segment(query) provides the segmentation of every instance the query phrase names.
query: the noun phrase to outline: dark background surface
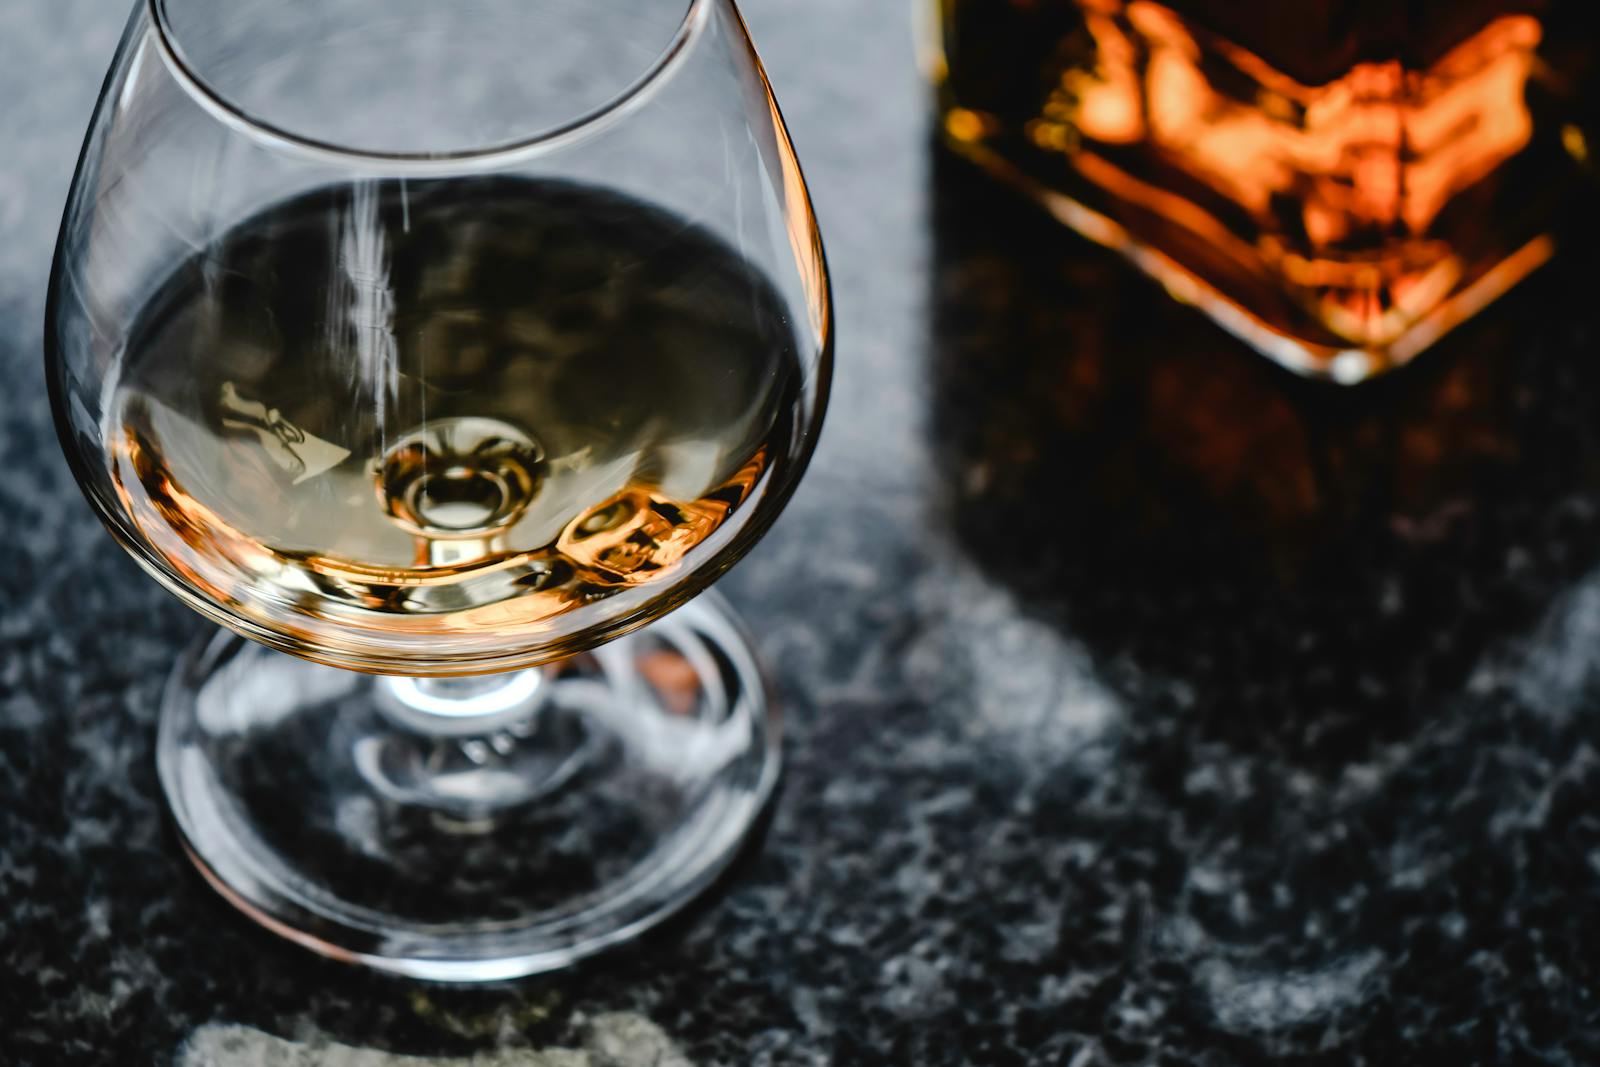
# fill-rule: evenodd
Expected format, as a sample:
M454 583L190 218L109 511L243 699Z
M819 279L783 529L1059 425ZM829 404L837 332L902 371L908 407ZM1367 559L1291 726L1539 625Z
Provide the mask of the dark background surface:
M153 767L155 698L168 664L206 626L140 574L99 528L69 480L49 427L38 350L49 251L76 150L126 10L110 0L0 0L0 607L0 1063L386 1064L393 1052L545 1067L807 1064L1592 1064L1600 1061L1600 753L1600 375L1596 263L1573 251L1413 367L1370 388L1343 394L1290 380L1128 270L933 149L904 5L896 0L750 0L747 11L806 166L835 272L840 345L834 407L809 479L774 532L722 585L758 632L788 713L788 773L766 840L704 905L632 948L568 972L481 991L422 986L329 964L251 927L189 870L164 819Z

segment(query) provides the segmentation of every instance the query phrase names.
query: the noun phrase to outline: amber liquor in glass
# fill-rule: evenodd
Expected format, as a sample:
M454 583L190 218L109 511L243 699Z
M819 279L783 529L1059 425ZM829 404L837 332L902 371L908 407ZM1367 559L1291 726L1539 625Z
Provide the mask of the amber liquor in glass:
M1196 304L1265 354L1297 372L1351 383L1407 361L1546 261L1589 151L1582 104L1593 50L1581 4L1441 0L1402 4L1346 0L1285 4L1256 0L1156 3L1149 0L939 0L936 60L944 137L961 152L1030 193L1070 227L1125 253L1177 297Z

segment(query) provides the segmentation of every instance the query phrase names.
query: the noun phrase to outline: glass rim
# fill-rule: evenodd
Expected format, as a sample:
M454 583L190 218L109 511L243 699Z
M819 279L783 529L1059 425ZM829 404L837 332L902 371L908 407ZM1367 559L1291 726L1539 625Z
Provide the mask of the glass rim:
M357 148L300 134L254 115L211 84L185 56L167 16L167 0L144 0L156 42L168 69L189 96L214 117L268 147L292 150L329 161L360 164L412 173L445 172L467 164L494 164L518 160L574 141L601 128L641 104L681 61L704 27L712 0L688 0L680 24L661 51L642 73L607 100L567 120L530 135L476 147L436 152L390 151Z

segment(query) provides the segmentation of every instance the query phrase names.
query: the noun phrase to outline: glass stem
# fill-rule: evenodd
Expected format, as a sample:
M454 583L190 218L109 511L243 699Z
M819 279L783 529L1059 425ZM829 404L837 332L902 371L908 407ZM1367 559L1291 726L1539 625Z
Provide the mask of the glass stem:
M412 734L444 740L480 737L508 730L525 736L533 732L537 717L548 699L554 666L545 666L492 675L446 678L384 677L378 685L380 710L392 724Z

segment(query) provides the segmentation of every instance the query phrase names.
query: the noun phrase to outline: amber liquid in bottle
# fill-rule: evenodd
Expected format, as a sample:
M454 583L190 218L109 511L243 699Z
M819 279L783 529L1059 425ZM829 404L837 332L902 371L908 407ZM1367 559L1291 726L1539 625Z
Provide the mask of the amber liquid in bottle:
M494 645L573 611L601 615L608 597L640 586L681 581L698 547L736 516L790 447L799 379L795 335L770 284L733 250L687 222L605 192L556 182L463 181L338 187L303 196L241 224L177 271L134 332L107 420L114 485L136 535L191 590L306 656L359 666L357 647L460 637Z
M957 149L1029 191L1069 225L1115 248L1273 358L1300 372L1352 382L1405 361L1545 261L1554 250L1554 231L1588 149L1578 104L1591 53L1580 4L1440 0L1403 3L1332 0L1287 4L1256 0L941 0L939 79L944 134Z

